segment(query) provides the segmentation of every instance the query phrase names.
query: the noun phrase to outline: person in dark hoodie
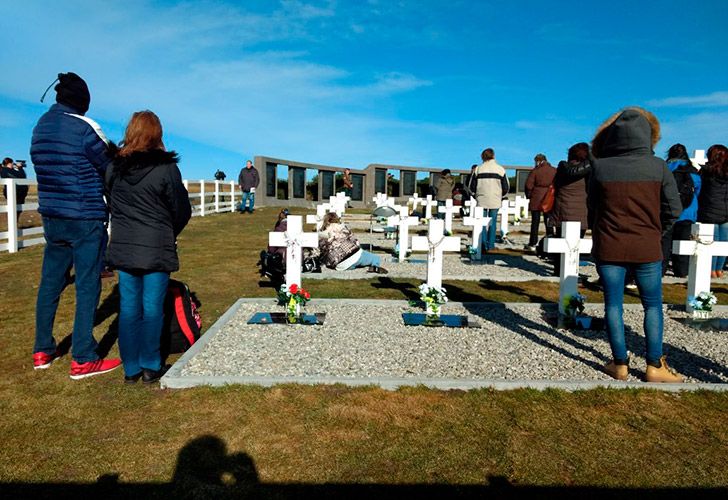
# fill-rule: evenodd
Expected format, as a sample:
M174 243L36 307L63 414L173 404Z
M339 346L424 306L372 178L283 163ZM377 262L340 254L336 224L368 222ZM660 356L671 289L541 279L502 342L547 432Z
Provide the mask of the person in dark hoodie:
M583 142L575 144L569 148L566 161L559 162L553 182L555 192L553 209L549 215L548 225L552 226L551 233L559 237L561 233L561 227L564 222L573 221L581 223L581 238L583 238L588 228L587 209L587 181L592 168L590 157L589 145ZM553 258L555 276L560 276L560 258Z
M180 268L176 248L176 239L190 219L191 211L188 193L183 184L177 164L178 158L175 152L166 151L162 139L162 127L158 117L149 110L134 113L128 125L117 155L106 176L112 224L112 231L107 257L109 266L119 271L120 308L119 317L119 346L127 384L141 379L145 383L157 382L165 370L161 367L160 342L163 320L163 305L170 273Z
M723 145L717 144L710 147L707 152L708 163L700 170L702 186L698 202L698 222L714 224L714 241L728 241L728 149ZM723 276L723 267L726 261L726 256L717 256L712 259L711 278L719 278Z
M666 272L671 257L672 261L672 269L675 277L684 277L688 275L689 267L689 256L672 254L673 241L690 240L692 224L697 221L698 207L698 201L701 189L701 179L698 171L692 164L685 146L678 143L670 147L667 156L667 163L668 167L675 177L679 192L683 193L681 197L681 204L683 211L671 229L665 232L663 236L663 276Z
M52 331L60 295L67 284L67 276L71 268L75 269L76 306L72 340L72 358L70 376L74 380L104 373L121 365L118 359L101 360L96 352L97 344L93 336L94 319L101 289L100 274L106 239L107 208L104 199L103 177L111 159L110 144L96 122L85 116L90 104L90 94L86 82L74 73L58 74L58 83L55 87L57 102L39 120L33 131L30 152L38 184L39 212L42 217L46 243L36 306L36 331L33 361L35 369L47 369L59 355Z
M623 300L625 280L628 273L634 273L644 311L644 326L646 341L646 369L645 380L649 382L681 382L682 378L667 366L662 348L663 324L661 234L670 228L681 212L682 208L674 177L663 160L654 156L653 149L660 136L659 122L653 114L641 108L631 107L615 114L602 124L593 139L592 151L595 158L592 172L588 199L593 239L593 253L604 289L606 326L613 358L604 368L605 373L618 380L627 380L629 362L625 341L623 317Z

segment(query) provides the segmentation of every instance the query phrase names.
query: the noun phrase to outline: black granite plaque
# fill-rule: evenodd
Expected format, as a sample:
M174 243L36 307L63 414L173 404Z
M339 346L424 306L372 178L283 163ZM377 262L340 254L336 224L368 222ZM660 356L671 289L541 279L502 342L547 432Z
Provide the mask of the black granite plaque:
M360 174L351 174L352 186L353 184L351 198L354 201L363 201L364 195L364 175Z
M469 327L478 327L478 325L469 323L467 316L457 315L442 315L438 318L429 316L423 313L403 313L402 315L405 326L419 326L442 327L462 328Z
M306 187L305 178L305 169L298 167L291 168L292 189L293 197L296 198L305 198L305 191Z
M304 314L300 315L295 322L288 322L288 314L280 312L260 312L254 314L247 323L248 324L264 325L267 324L286 324L310 326L311 325L323 325L325 319L326 313Z
M386 169L375 169L375 193L386 193L387 181L387 175Z
M320 171L322 196L322 200L328 201L329 197L335 195L334 172L330 171Z
M415 193L416 185L416 171L401 171L402 187L402 196L410 196Z
M270 197L276 197L276 192L277 178L276 173L277 165L272 163L266 163L266 195Z

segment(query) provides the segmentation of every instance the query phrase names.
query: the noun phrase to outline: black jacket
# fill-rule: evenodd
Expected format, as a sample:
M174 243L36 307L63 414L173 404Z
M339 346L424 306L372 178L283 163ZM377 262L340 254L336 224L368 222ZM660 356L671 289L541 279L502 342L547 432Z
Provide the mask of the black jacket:
M117 157L106 173L106 184L108 193L112 232L107 257L108 265L125 271L172 272L180 269L176 249L176 238L192 216L188 193L183 184L177 164L178 159L175 153L158 150L133 153L127 157Z
M714 224L722 224L728 221L728 178L720 175L709 165L700 170L701 180L701 188L698 201L698 222Z

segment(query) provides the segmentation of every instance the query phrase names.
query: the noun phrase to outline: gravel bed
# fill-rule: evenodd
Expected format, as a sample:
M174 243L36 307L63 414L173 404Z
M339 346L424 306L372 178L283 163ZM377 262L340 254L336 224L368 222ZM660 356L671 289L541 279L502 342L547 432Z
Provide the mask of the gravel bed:
M325 324L321 326L247 325L247 321L255 312L280 310L270 300L257 303L244 302L235 315L183 369L181 376L380 377L566 381L581 380L611 380L598 370L611 357L605 331L574 332L555 329L544 318L556 314L553 308L530 305L500 306L447 304L444 314L464 314L480 323L481 328L452 328L404 327L401 312L417 311L400 300L376 304L326 301L310 303L306 312L326 312ZM724 332L698 331L681 324L672 318L684 316L684 312L671 310L665 314L664 349L671 365L686 377L687 382L728 382L728 337ZM639 308L626 308L624 314L629 350L632 354L630 380L639 381L645 369L642 312ZM602 316L601 306L588 306L587 313Z

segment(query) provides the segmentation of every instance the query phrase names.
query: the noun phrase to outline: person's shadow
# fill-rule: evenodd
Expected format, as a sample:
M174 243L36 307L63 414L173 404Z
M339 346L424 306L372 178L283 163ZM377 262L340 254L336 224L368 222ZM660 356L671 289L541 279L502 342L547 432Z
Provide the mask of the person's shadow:
M260 483L257 471L253 459L245 453L238 453L228 454L226 444L219 438L212 435L204 435L189 442L180 450L171 483L173 497L179 499L210 499L234 497L239 498L256 498Z
M116 316L110 325L107 331L98 343L96 351L100 358L105 358L108 354L118 338L118 317L120 298L119 287L117 283L109 294L98 307L95 314L94 326L98 326L110 317L116 314ZM57 348L58 352L62 355L68 354L71 348L72 342L72 334L69 334L58 343Z

